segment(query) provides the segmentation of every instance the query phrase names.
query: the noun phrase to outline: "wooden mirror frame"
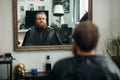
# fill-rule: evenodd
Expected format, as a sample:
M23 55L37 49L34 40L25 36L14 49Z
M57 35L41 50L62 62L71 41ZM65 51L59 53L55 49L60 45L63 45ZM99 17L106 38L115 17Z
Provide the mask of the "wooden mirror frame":
M50 46L52 45L48 46L18 46L18 36L17 32L18 34L17 24L18 26L17 21L17 0L13 0L13 33L14 41L13 39L14 43L13 41L14 45L14 51L31 51L44 50L68 50L72 49L72 45L54 45ZM88 0L88 19L91 20L92 20L92 0Z

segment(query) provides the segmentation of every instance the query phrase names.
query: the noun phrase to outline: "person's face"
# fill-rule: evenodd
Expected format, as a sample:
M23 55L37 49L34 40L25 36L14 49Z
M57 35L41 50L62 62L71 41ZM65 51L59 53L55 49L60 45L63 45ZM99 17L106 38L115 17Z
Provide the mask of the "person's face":
M36 20L35 23L36 21L36 26L39 27L43 28L47 26L46 19L46 15L42 14L37 14L36 16Z

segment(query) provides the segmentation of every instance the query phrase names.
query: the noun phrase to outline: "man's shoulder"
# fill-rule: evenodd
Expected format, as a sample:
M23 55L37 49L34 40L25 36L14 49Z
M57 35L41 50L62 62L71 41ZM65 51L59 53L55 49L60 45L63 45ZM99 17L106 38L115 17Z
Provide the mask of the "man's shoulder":
M117 71L119 71L118 67L116 65L110 57L102 56L97 56L93 59L96 64L100 66L99 67L103 68L101 69L106 69L106 71L114 73L118 72L116 73L119 73L120 73L120 72Z
M31 32L29 31L35 30L35 26L31 26L27 31L27 32Z
M36 30L35 26L30 26L32 27L28 29L27 33L34 33Z
M65 58L60 60L55 63L56 66L67 65L73 62L74 58L72 57L68 57L70 58Z
M105 64L113 63L113 61L108 57L100 55L96 55L98 56L95 56L94 60L97 61L97 62L102 64L107 63Z
M49 31L53 31L54 29L49 27L45 28Z

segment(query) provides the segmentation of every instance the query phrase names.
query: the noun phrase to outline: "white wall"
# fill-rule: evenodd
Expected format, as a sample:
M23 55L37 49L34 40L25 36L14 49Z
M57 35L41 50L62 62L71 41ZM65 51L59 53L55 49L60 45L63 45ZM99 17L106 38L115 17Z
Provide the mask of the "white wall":
M60 59L67 57L72 56L71 51L60 50L50 51L34 51L18 52L14 52L13 49L13 22L12 17L13 19L12 10L12 0L0 0L0 52L11 52L14 58L17 60L13 61L13 68L16 64L21 63L25 64L27 71L31 71L29 70L34 67L38 68L39 71L44 71L44 68L45 56L49 54L51 58L52 64L53 66L54 64L54 63ZM104 46L104 40L105 42L106 38L110 37L113 32L114 36L116 33L116 32L120 32L120 26L119 28L120 22L120 15L119 17L120 10L118 10L120 6L120 4L119 6L120 0L93 0L93 22L94 22L99 26L100 32L101 34L97 53L102 55ZM6 66L4 69L4 66L1 66L0 68L0 78L5 78L7 77L3 74L1 74L1 72L7 71L6 70Z
M111 25L111 18L112 20L111 15L111 11L112 13L111 9L112 11L111 6L111 1L113 0L93 0L93 22L97 24L99 28L100 32L100 37L99 42L100 44L98 46L98 54L103 54L104 49L104 45L105 41L109 36L110 38L110 34L111 28L113 26L109 26Z
M120 5L118 4L120 4L120 0L112 0L112 4L111 9L112 7L111 11L112 10L111 14L112 16L111 25L112 25L111 29L111 33L113 36L118 35L118 32L120 35L120 8L119 10Z
M93 22L97 24L99 28L100 32L100 38L98 48L98 52L96 53L100 54L104 54L105 44L105 40L112 36L113 35L119 34L117 33L119 32L120 34L120 14L119 16L120 11L119 6L120 8L119 2L120 4L120 0L93 0Z

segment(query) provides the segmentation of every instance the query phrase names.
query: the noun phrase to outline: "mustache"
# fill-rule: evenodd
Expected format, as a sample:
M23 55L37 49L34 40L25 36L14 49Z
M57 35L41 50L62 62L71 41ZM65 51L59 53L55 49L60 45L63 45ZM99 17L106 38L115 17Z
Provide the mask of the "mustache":
M42 21L40 21L40 23L45 23Z

